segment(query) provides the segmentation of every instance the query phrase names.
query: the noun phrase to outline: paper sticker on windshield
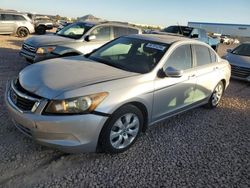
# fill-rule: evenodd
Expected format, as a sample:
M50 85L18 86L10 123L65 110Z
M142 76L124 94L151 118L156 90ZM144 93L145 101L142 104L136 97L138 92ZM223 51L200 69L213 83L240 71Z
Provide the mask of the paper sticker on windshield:
M167 48L166 47L161 45L149 43L146 45L146 47L159 50L162 51L163 51Z

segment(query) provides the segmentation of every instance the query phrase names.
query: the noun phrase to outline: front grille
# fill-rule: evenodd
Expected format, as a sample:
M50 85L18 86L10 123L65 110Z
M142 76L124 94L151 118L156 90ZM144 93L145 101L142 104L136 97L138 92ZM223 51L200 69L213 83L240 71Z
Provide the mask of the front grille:
M12 101L20 110L25 111L31 111L36 102L34 101L32 101L28 99L26 99L20 96L12 89L10 91L10 97Z
M11 87L9 93L9 97L11 101L16 107L22 111L32 111L32 110L34 106L39 104L39 99L40 101L41 97L34 95L27 91L20 85L19 80L16 80L14 84L14 82L12 82Z
M250 76L250 68L247 68L234 65L231 65L231 71L232 75L238 77L242 78L246 78Z
M22 46L23 49L27 51L32 53L36 53L36 48L27 44L24 43Z

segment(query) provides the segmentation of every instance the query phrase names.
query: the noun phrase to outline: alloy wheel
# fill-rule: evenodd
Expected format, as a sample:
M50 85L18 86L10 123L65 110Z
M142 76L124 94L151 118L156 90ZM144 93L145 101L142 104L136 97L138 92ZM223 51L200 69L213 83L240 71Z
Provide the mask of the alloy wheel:
M112 146L116 149L121 149L125 148L130 145L137 136L139 132L140 124L139 118L138 118L136 114L132 113L128 113L118 118L118 119L114 124L111 129L110 136L110 142Z

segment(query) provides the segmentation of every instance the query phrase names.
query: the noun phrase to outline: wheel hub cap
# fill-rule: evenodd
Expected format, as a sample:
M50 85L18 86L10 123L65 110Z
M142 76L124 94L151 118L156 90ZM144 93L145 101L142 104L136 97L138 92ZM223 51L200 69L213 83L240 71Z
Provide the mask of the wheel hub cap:
M128 113L119 118L114 124L111 130L110 137L110 142L113 147L117 149L121 149L125 148L131 144L136 137L139 131L139 126L140 124L139 119L136 115L132 113Z

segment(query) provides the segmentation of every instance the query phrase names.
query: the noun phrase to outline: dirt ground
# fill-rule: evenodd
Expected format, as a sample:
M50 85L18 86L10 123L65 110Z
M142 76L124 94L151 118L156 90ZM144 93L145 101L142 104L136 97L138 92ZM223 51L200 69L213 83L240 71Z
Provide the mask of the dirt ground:
M96 154L79 154L69 155L53 149L41 146L25 136L15 128L6 110L4 99L5 86L7 81L17 76L19 71L29 65L18 55L23 39L12 36L0 36L0 160L0 187L106 187L235 187L250 187L250 84L232 79L229 87L217 109L213 110L198 108L171 118L153 127L149 128L147 132L140 137L135 145L128 151L118 155ZM230 46L220 45L219 54L223 55Z

